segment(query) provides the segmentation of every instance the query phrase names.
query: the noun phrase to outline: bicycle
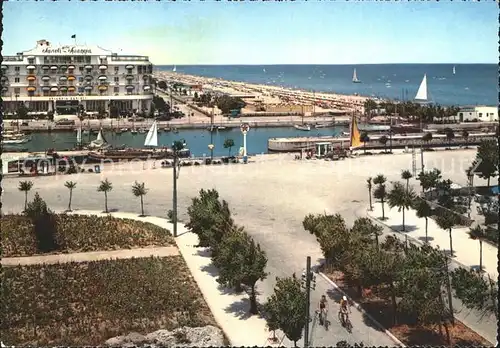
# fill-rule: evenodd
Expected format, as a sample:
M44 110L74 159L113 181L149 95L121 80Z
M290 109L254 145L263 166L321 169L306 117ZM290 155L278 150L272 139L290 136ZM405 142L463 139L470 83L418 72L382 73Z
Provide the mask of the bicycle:
M344 326L349 333L351 333L352 328L352 324L349 318L349 316L347 310L343 311L344 310L340 310L338 314L339 320L342 326Z

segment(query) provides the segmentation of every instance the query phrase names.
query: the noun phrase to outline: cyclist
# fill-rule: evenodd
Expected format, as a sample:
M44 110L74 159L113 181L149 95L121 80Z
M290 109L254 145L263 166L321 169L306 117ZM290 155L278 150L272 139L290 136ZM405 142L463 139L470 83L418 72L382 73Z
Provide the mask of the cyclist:
M343 296L343 297L340 302L339 318L342 314L344 321L344 323L347 322L348 316L348 312L351 313L350 307L346 296Z
M322 296L319 303L319 311L320 325L322 325L324 321L325 318L326 320L326 315L328 308L328 303L325 295L322 295Z

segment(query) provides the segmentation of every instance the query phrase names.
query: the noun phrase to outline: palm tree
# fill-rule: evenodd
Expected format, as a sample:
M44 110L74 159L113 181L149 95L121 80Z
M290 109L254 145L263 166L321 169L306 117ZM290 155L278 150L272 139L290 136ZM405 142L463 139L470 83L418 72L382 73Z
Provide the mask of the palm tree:
M147 194L148 190L148 189L145 188L145 183L138 183L136 180L134 184L132 187L132 192L136 197L140 197L141 201L141 216L145 216L144 212L143 203L143 196Z
M481 273L482 269L482 243L485 238L486 238L486 233L484 229L483 230L479 224L475 227L470 229L468 233L471 239L477 240L479 241L480 251L479 270Z
M27 208L28 192L32 189L33 185L33 182L31 181L22 181L19 183L18 190L25 193L25 206L24 210L28 209Z
M364 143L363 144L364 153L366 153L366 143L370 141L370 139L367 132L362 132L360 136L360 141Z
M430 141L431 141L433 137L432 133L429 132L425 133L422 137L422 141L428 145Z
M105 180L100 182L100 184L97 189L98 192L104 192L105 198L105 212L108 213L107 198L107 193L111 191L113 187L112 188L112 183L108 181L107 177Z
M373 184L374 184L378 185L374 192L374 197L380 201L382 210L382 220L385 220L385 216L384 203L387 196L386 188L385 186L386 178L382 174L378 174L373 180Z
M367 187L369 191L369 208L371 212L373 210L372 201L372 178L370 177L366 180L367 184Z
M445 212L437 215L436 222L441 229L446 230L449 232L450 245L450 256L453 256L452 239L452 229L455 225L456 223L456 219L454 215L450 211L446 210Z
M67 189L68 188L70 193L69 198L68 211L71 211L72 196L72 192L75 187L76 187L76 183L72 181L66 181L64 185Z
M416 211L417 217L421 218L425 218L425 241L427 244L428 240L428 218L433 215L432 214L432 210L429 204L425 200L421 199L416 203Z
M410 180L413 176L412 173L408 170L403 170L401 174L401 178L404 180L406 180L406 189L408 192L409 186L409 178Z
M468 142L469 132L467 130L463 130L462 132L462 136L464 139L466 144L465 147L468 148Z
M386 146L388 139L388 137L384 135L379 138L379 142L383 145L384 145L384 153L388 152L385 150L387 150Z
M416 195L413 189L405 190L404 185L399 182L395 182L392 189L387 196L389 205L391 208L398 207L398 211L402 211L402 215L403 219L402 224L402 231L405 231L405 210L409 209L412 205L416 197Z
M451 146L451 141L454 139L455 135L453 129L449 128L446 128L445 130L446 136L447 142L448 140L448 145Z
M228 138L226 139L225 140L223 146L224 148L228 148L228 155L230 158L231 153L231 149L235 144L233 139Z

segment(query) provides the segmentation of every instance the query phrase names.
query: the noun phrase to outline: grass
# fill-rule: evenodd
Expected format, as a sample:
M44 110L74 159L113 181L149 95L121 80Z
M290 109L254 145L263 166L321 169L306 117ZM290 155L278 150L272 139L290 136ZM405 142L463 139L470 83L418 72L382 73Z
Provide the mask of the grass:
M97 261L85 263L68 263L52 265L41 265L4 268L2 287L3 294L1 331L2 341L8 345L101 345L109 338L134 332L145 334L160 329L172 330L178 327L185 326L195 327L209 325L217 326L207 305L181 256L161 258L149 258Z
M355 301L359 303L367 313L368 313L385 328L407 346L447 346L445 331L443 330L441 335L438 326L434 325L430 325L418 326L413 324L411 319L405 317L400 313L398 317L398 324L394 325L392 322L393 309L390 300L377 296L376 292L366 288L362 297L353 289L348 286L344 280L342 272L338 271L334 271L330 272L325 269L322 271ZM492 346L491 343L459 321L455 318L455 325L449 327L452 344L452 346ZM364 321L371 321L368 317L364 317Z
M57 224L56 231L56 239L60 248L55 253L65 253L125 249L129 249L134 247L163 246L175 245L175 242L169 231L153 224L129 219L120 219L109 216L103 217L92 215L74 215L60 214L55 216ZM21 215L3 215L2 220L2 227L1 232L3 252L3 257L10 257L29 256L38 254L35 237L33 230L33 225L28 217Z

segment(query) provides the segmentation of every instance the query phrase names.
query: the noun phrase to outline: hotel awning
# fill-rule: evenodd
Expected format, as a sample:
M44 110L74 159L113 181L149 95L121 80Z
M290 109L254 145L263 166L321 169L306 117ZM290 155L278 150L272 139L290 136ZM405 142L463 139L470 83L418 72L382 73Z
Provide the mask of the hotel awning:
M134 76L132 75L127 75L126 78L128 80L134 79Z
M83 68L88 69L92 69L92 65L87 65Z
M35 66L31 65L29 65L28 64L27 69L35 69Z
M1 69L4 70L8 69L8 66L6 65L1 65Z
M128 69L132 69L135 67L132 65L126 65L126 67L124 68Z
M67 91L68 88L65 86L61 86L60 89L60 91Z
M77 89L76 88L72 86L69 86L68 89L68 91L73 92Z
M49 91L50 89L50 87L48 86L43 86L42 89L42 91Z
M87 75L83 78L87 81L90 81L94 78L90 75Z
M52 70L56 70L59 68L56 66L51 66L50 69Z
M76 79L75 76L71 75L69 77L68 75L68 80L71 81L75 80Z
M150 75L143 75L143 79L146 80L148 80L150 77Z
M1 79L3 81L7 81L8 80L7 76L2 76Z
M44 81L48 81L52 78L49 76L45 76L47 75L41 77L43 78L40 78Z
M5 92L8 91L8 87L3 87L2 90L3 91Z
M100 65L99 68L101 70L106 70L107 68L107 66L105 65Z
M149 90L150 88L150 86L149 85L145 85L143 88L145 89L143 90Z
M75 67L74 65L70 65L69 64L68 69L72 70L76 68Z
M27 56L27 59L33 59L36 57L32 55L29 56Z
M58 87L54 86L53 88L52 86L50 90L53 91L58 91Z
M108 57L106 56L101 56L98 58L102 59L106 59Z
M105 80L108 78L106 76L102 75L97 78L100 80Z
M45 66L42 66L43 71L44 70L48 70L50 67L47 65L43 65Z
M97 88L100 90L107 90L108 87L105 85L101 85Z
M91 86L87 86L86 85L85 90L92 90L93 87Z
M60 76L59 80L62 81L66 81L67 79L67 77L65 76Z
M126 88L127 89L132 90L130 89L134 89L134 86L132 85L127 85Z
M27 86L27 91L30 92L34 92L36 89L36 87L30 86L28 88Z
M32 81L36 80L36 77L34 75L31 75L27 76L27 78L28 81Z

